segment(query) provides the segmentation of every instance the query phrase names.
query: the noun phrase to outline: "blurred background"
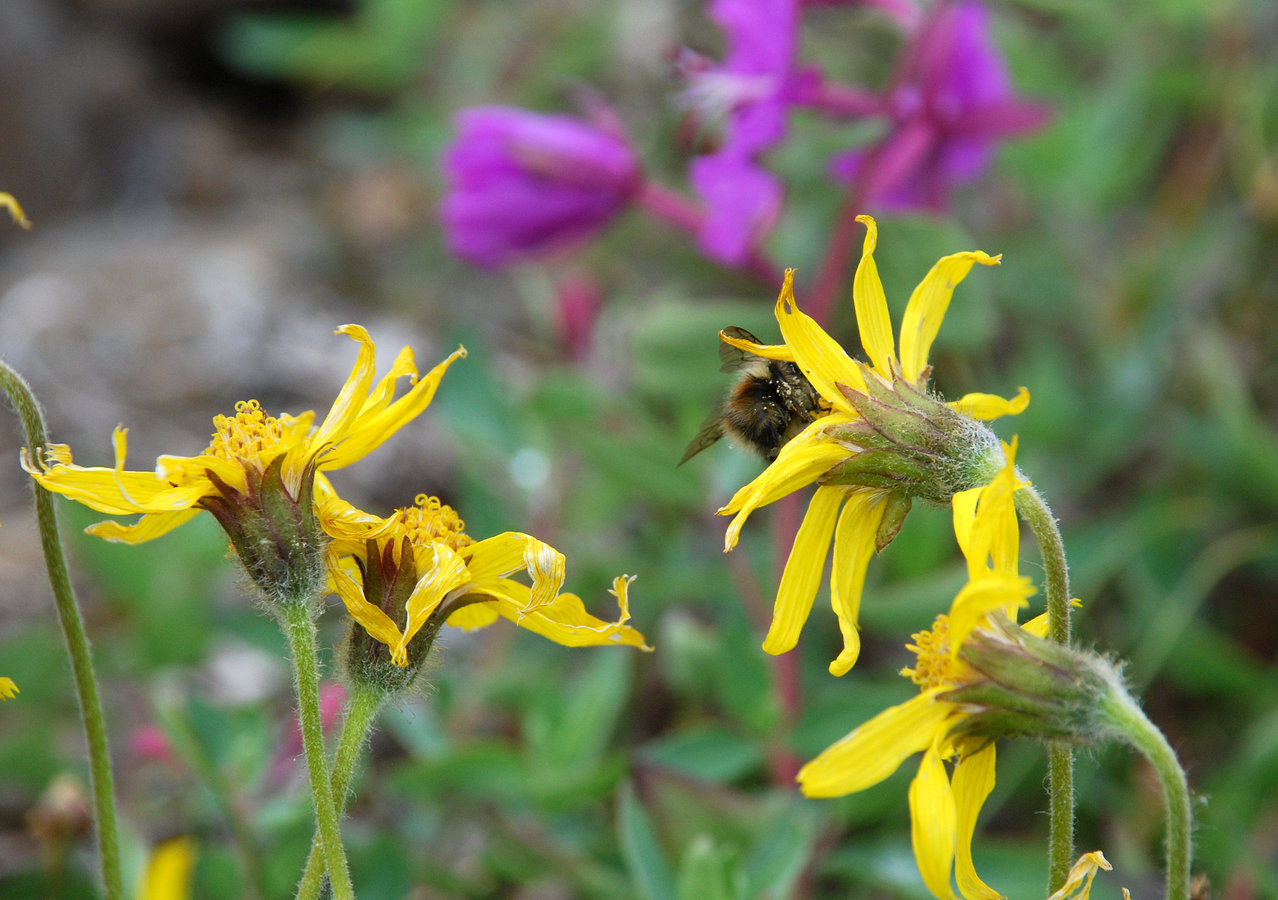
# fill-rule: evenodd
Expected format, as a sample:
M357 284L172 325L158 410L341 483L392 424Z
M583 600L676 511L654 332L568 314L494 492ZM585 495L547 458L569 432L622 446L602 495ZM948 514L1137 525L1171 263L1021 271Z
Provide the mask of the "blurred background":
M459 109L496 103L578 116L584 93L608 103L650 176L683 192L694 153L679 47L718 57L725 41L703 4L686 0L6 0L0 15L0 188L21 200L35 229L0 223L0 354L28 378L45 405L53 439L71 444L80 464L111 464L110 429L128 425L131 468L205 447L212 417L253 396L272 412L326 411L355 357L338 324L365 324L388 362L406 344L428 368L462 342L471 354L449 372L430 411L334 482L355 504L382 514L426 491L457 507L475 537L522 529L566 553L569 588L610 619L612 576L636 572L631 613L658 652L564 648L502 623L476 634L445 633L433 692L384 715L344 827L361 898L922 898L904 801L913 763L878 787L838 801L802 801L785 774L874 713L911 695L904 641L946 607L965 577L947 511L916 508L897 541L869 566L861 662L841 680L825 672L840 643L823 588L791 667L760 650L780 569L769 513L752 517L737 552L724 557L718 508L761 464L723 442L680 469L674 464L729 382L718 370L716 330L737 323L773 341L776 282L713 262L686 236L632 209L577 244L484 270L451 253L437 212L448 186L440 161ZM879 210L879 265L896 322L913 286L940 255L971 247L1004 254L1002 267L974 272L958 291L931 358L942 393L1031 391L1029 411L995 425L1062 521L1073 572L1078 642L1128 660L1127 675L1182 759L1197 797L1197 863L1218 898L1278 898L1278 6L1264 0L1013 0L990 4L990 31L1018 93L1053 110L1044 127L1000 144L991 166L934 213ZM79 533L98 517L64 503L65 532L104 690L131 878L156 840L185 833L198 844L193 897L242 898L249 889L206 772L225 779L254 834L268 896L289 896L310 840L309 799L290 729L291 689L282 639L245 598L220 533L207 517L141 548L107 545ZM0 897L94 897L82 732L39 551L15 419L5 415L0 435L0 668L23 692L0 707ZM1162 806L1154 776L1131 751L1109 747L1080 756L1079 851L1102 848L1117 870L1096 882L1098 898L1160 896ZM766 164L785 183L785 209L761 248L776 265L816 274L841 208L827 159L866 130L799 110ZM978 871L1009 897L1041 897L1045 870L1044 753L1037 744L1007 742L974 846ZM882 90L907 42L899 22L868 4L813 3L804 11L800 58L849 83ZM829 324L849 349L857 347L847 269ZM346 627L339 603L320 623L330 649ZM1021 571L1038 578L1036 551L1026 542Z

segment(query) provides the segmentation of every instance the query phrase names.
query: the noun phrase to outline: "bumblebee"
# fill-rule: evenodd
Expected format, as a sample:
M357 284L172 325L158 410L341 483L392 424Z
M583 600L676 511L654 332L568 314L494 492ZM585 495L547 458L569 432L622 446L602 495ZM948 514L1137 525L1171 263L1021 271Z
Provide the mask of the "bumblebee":
M720 405L687 446L679 466L717 441L726 433L738 443L757 453L769 462L775 460L781 448L815 418L823 409L818 393L794 362L767 359L722 342L719 348L722 372L737 372L737 379ZM723 329L722 335L754 343L761 342L745 329L736 326Z

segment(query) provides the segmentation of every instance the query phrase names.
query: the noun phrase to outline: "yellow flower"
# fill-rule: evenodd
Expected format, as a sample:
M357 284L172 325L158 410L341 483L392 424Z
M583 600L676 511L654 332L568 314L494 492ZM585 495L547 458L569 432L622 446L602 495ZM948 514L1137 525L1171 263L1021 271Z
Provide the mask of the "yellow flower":
M67 496L98 511L114 515L143 514L132 526L110 521L94 524L86 531L108 540L138 543L161 536L206 509L217 512L220 503L233 494L251 493L273 474L295 502L311 475L347 466L365 456L428 406L448 365L466 354L461 347L424 376L419 376L410 347L402 349L387 374L375 382L375 346L364 327L346 325L336 330L361 344L357 361L326 417L316 428L314 412L276 417L267 415L255 400L240 402L234 416L216 416L210 446L195 457L160 456L153 471L126 471L127 429L117 428L113 436L115 467L78 467L66 445L48 445L38 461L22 455L22 467L47 490ZM359 527L359 521L325 520L323 524L339 536ZM396 380L408 375L414 385L396 400ZM316 492L321 498L333 492L321 473L316 478Z
M1047 900L1088 900L1090 893L1090 887L1098 869L1112 871L1112 866L1100 850L1082 855L1071 869L1062 887L1047 898ZM1126 889L1123 889L1124 897L1128 896Z
M415 507L400 510L369 539L335 541L329 548L329 586L339 595L354 620L374 639L387 647L396 666L423 660L438 628L445 622L467 629L483 627L502 617L561 644L572 646L623 644L650 650L641 634L628 625L628 587L632 577L615 578L613 590L620 608L619 621L608 623L588 614L579 596L561 592L565 575L564 557L557 550L527 534L510 531L478 542L467 535L458 513L432 496L418 495ZM530 585L510 578L520 571L527 573ZM425 629L422 640L413 641Z
M861 647L856 625L868 559L894 537L914 495L944 504L956 491L982 483L1001 465L996 438L976 421L1024 411L1029 399L1024 387L1012 401L987 394L970 394L953 403L941 404L926 391L930 376L927 356L955 289L974 265L997 265L1001 258L977 251L955 253L938 261L910 297L901 326L899 357L892 336L887 305L873 257L878 230L871 216L859 216L868 230L853 287L856 316L869 366L854 360L812 319L800 311L793 294L793 270L788 271L775 310L784 344L759 345L720 333L724 341L750 354L795 362L830 408L788 443L763 473L738 491L718 514L735 515L727 530L724 550L731 551L748 516L756 509L813 483L818 484L795 540L778 589L772 623L762 648L775 655L792 649L809 614L832 543L831 601L842 631L845 648L830 665L831 673L842 676L855 662ZM919 440L933 432L940 449L918 449ZM946 427L936 428L937 415L947 417ZM909 439L892 436L895 427ZM945 453L957 442L957 452Z
M15 223L24 229L28 230L32 227L31 223L26 217L22 208L16 199L11 195L4 192L0 192L0 208L4 208L8 211Z
M20 692L15 682L10 677L0 677L0 699L6 700L11 699Z
M161 842L154 848L147 863L144 877L137 894L139 900L185 900L191 896L191 878L196 858L196 846L194 840L186 836L178 836Z
M892 774L906 758L920 751L924 754L909 790L913 848L924 883L936 898L953 899L952 874L962 898L988 900L1002 896L978 878L971 858L971 842L980 808L995 783L995 744L989 739L955 735L969 714L965 705L947 700L949 694L983 678L957 655L963 643L993 612L1016 613L1034 590L1028 579L1016 575L1016 514L1012 497L1020 485L1012 461L1015 448L1005 448L1009 461L989 485L956 495L954 506L955 530L969 565L969 581L956 597L948 615L939 615L931 629L914 635L915 666L902 671L920 687L919 695L874 717L804 766L797 777L805 795L813 797L841 796L868 788ZM1046 623L1039 619L1026 628L1041 635ZM946 772L947 760L953 760L952 772Z

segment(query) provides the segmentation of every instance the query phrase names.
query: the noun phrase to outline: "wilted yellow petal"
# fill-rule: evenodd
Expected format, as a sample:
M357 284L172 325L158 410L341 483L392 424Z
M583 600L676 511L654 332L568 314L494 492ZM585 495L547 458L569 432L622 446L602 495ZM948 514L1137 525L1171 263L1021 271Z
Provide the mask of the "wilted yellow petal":
M472 584L464 561L449 546L436 542L425 545L414 545L414 555L418 579L406 603L406 623L403 635L392 648L392 658L396 665L405 665L407 660L407 644L425 624L447 594Z
M839 505L847 494L843 489L832 487L819 487L814 494L796 536L783 573L775 602L772 621L763 645L765 652L775 655L791 650L796 644L801 630L809 615L824 570Z
M1098 870L1112 871L1112 867L1101 851L1097 850L1082 855L1070 870L1062 887L1047 898L1047 900L1088 900L1091 884ZM1124 887L1123 892L1125 898L1130 897Z
M942 900L954 900L951 877L957 830L957 816L955 800L943 762L934 743L924 753L918 772L909 789L912 845L921 877L931 893Z
M952 781L952 788L957 814L955 875L960 894L967 900L1001 900L1002 895L984 883L976 873L971 854L971 845L980 809L995 785L995 745L991 742L973 754L962 756L955 765Z
M380 608L367 600L362 583L358 580L360 571L354 560L347 558L339 560L330 549L327 561L329 587L339 596L351 617L375 639L393 648L399 645L403 636L389 616Z
M360 343L357 360L325 418L313 436L316 447L324 447L345 436L359 413L372 385L375 372L375 345L366 329L359 325L349 324L340 327L333 333L345 335Z
M998 265L1002 256L992 256L982 251L969 251L949 255L938 261L911 294L902 320L900 354L902 374L909 381L916 382L926 367L931 346L938 332L955 288L966 276L974 264Z
M495 612L523 628L566 646L578 647L620 644L650 650L642 634L626 624L628 617L628 585L634 579L624 576L614 580L613 592L622 612L617 622L607 622L587 613L580 597L570 593L561 594L551 603L540 606L527 613L522 612L529 604L530 589L526 585L510 580L500 580L483 585L483 592L492 597L491 606Z
M845 647L828 667L831 675L840 676L850 670L859 656L860 640L857 625L860 604L867 568L875 549L875 538L886 508L887 494L870 490L860 490L851 493L839 517L835 539L831 578L831 605L838 619Z
M856 792L876 784L893 773L905 759L933 743L953 709L949 704L935 699L940 689L925 691L903 703L885 710L824 751L800 770L797 777L803 792L808 797L834 797Z

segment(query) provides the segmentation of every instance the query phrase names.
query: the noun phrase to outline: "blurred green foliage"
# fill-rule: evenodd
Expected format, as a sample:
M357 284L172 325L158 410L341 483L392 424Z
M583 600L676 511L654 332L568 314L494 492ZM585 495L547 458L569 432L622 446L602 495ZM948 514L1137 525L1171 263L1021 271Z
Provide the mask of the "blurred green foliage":
M789 709L776 689L781 665L759 649L778 575L768 514L757 514L727 558L715 509L758 469L744 453L719 445L679 470L674 464L725 386L715 354L716 329L738 323L771 340L774 289L716 269L679 239L633 216L572 257L493 276L452 261L430 221L365 270L369 301L471 350L445 381L432 415L461 460L444 491L476 535L526 529L567 553L569 585L601 614L613 575L637 572L632 613L657 653L567 649L500 625L475 635L446 635L431 694L385 714L345 824L356 886L363 898L926 898L910 852L905 794L913 766L852 799L803 801L783 774L912 689L895 672L907 659L901 644L948 604L963 580L946 511L915 509L896 543L870 566L862 662L838 681L825 673L839 636L821 595L797 653L800 706ZM1078 640L1129 660L1128 674L1186 765L1198 804L1197 863L1222 897L1278 898L1278 339L1278 76L1273 65L1278 12L1263 0L1126 2L1019 0L994 7L998 36L1022 94L1052 102L1057 118L1042 135L1004 147L990 176L962 194L952 219L882 218L878 261L894 316L936 257L969 246L1005 254L1001 268L973 273L959 291L932 356L942 393L1031 389L1030 409L999 432L1020 435L1020 462L1061 516L1079 598ZM582 82L614 101L659 178L682 185L677 115L660 59L668 40L710 49L717 39L696 4L364 0L350 16L243 14L221 36L226 58L249 76L301 84L319 105L307 150L355 171L406 160L430 199L438 199L437 153L460 106L493 102L562 109ZM287 683L249 699L211 699L205 664L226 641L283 659L271 624L236 597L223 539L205 522L138 549L73 540L78 565L104 601L90 627L104 681L134 859L164 829L192 831L201 843L197 897L238 898L246 888L221 799L209 793L186 762L134 758L129 741L156 683L167 683L200 748L228 780L258 842L267 885L284 896L310 841L299 768L273 769L287 730ZM23 693L1 709L0 766L7 792L30 798L81 759L70 687L52 626L5 637L0 659ZM1106 747L1079 758L1080 850L1103 848L1117 870L1097 880L1094 897L1158 896L1161 806L1148 770L1127 750ZM974 843L978 869L1010 897L1040 896L1045 864L1041 748L1000 746L998 781ZM815 272L837 203L823 161L848 135L801 122L774 165L790 179L787 216L769 246L784 263ZM896 39L868 10L813 9L804 51L849 79L883 80ZM570 362L557 335L553 294L561 277L589 270L606 298L586 358ZM89 896L77 859L0 880L4 897ZM485 326L487 304L516 304L515 325ZM851 310L841 308L834 324L852 347ZM336 609L324 622L331 645L343 627ZM69 525L92 521L68 505ZM1028 545L1022 571L1037 571Z

